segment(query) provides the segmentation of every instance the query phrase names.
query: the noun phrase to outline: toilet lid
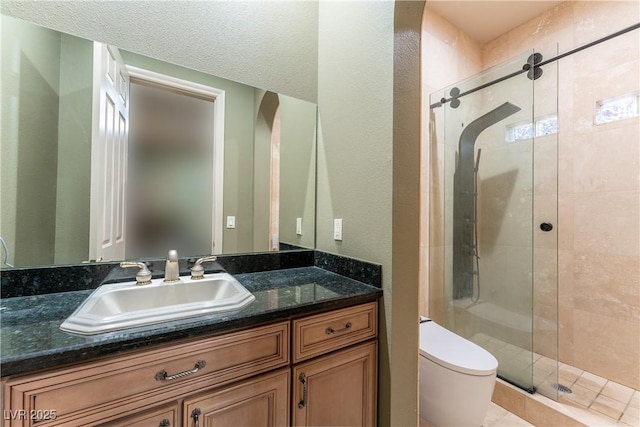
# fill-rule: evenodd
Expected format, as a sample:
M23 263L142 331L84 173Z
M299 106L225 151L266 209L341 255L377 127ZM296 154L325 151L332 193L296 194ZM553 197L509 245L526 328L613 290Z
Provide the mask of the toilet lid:
M486 350L472 342L444 328L433 321L431 321L420 324L420 351L421 355L438 364L455 371L472 375L488 375L493 373L497 370L498 362L494 356Z

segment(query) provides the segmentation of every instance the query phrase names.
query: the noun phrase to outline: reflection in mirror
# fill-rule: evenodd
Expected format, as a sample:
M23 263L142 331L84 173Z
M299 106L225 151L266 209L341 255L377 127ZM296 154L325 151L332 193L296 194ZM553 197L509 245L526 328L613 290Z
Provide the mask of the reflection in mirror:
M231 253L257 252L284 248L314 248L316 108L314 104L121 50L125 65L224 92L224 108L221 123L195 121L198 116L207 115L207 100L149 84L134 78L129 90L132 111L129 120L128 172L125 176L127 244L122 258L133 259L164 256L168 249L177 248L181 257L212 253ZM97 126L92 114L97 91L94 87L94 42L2 15L1 51L2 132L0 234L6 247L1 255L7 264L22 267L81 263L91 259L89 248L101 242L91 235L92 152ZM215 218L216 203L213 185L213 147L205 142L215 131L222 131L224 137L220 216ZM162 104L157 99L159 93L167 98L189 100L204 107L205 112L193 111L191 104ZM183 220L173 233L168 225ZM154 106L154 112L150 113L144 104ZM154 98L150 103L142 93ZM165 208L158 207L160 202L168 204Z
M213 194L211 190L214 162L212 138L214 125L214 101L152 85L145 81L131 79L130 88L131 105L130 110L128 173L127 245L126 258L161 257L169 246L176 249L179 254L213 252L212 242L213 216Z

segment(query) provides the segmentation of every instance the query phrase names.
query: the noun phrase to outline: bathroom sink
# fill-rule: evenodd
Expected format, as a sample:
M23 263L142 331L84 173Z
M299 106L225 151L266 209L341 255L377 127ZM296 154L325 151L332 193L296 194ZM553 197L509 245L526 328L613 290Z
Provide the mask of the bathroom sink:
M63 330L80 334L89 335L203 315L238 310L255 300L254 296L232 276L227 273L206 274L203 279L193 280L189 277L182 277L179 282L167 283L160 279L154 279L151 284L138 286L135 282L119 283L104 285L95 290L60 327Z

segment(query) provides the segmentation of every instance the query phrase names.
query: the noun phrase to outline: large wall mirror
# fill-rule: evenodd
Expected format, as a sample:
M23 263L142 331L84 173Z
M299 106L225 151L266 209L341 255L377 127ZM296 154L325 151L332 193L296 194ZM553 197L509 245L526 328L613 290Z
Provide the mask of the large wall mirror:
M134 71L119 92L130 108L126 126L128 147L121 155L123 167L112 173L102 172L101 184L114 183L103 198L115 201L122 194L125 208L101 222L102 226L120 229L125 242L123 251L106 260L164 257L168 249L178 249L180 256L195 256L211 253L240 253L315 247L316 104L224 79L109 46L120 56L126 70ZM1 206L2 268L76 264L96 260L90 248L100 244L102 238L91 231L96 223L92 205L95 194L95 143L101 128L96 100L100 93L96 67L97 43L2 15L1 76L2 109ZM183 82L196 88L209 88L222 97L184 89ZM223 156L213 144L215 134L223 135ZM177 82L177 86L162 83L158 76ZM112 165L117 160L108 156L101 161ZM222 115L215 103L224 98Z

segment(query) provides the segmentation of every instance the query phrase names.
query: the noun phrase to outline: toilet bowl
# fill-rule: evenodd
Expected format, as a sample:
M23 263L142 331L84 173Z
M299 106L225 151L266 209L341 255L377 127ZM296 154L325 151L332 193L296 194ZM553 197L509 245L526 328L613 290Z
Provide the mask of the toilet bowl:
M420 324L420 417L435 426L462 426L469 427L482 425L491 399L495 383L498 363L493 355L481 347L461 337L430 320L427 319Z

